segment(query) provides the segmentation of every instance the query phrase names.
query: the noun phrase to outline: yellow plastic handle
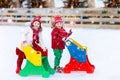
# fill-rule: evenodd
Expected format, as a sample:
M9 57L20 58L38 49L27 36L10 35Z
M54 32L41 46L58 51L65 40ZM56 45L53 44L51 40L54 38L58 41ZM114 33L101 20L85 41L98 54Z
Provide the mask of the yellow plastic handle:
M41 66L42 64L42 59L41 52L39 51L34 50L30 45L23 46L23 44L21 44L21 48L25 55L27 60L29 60L33 65L37 66Z

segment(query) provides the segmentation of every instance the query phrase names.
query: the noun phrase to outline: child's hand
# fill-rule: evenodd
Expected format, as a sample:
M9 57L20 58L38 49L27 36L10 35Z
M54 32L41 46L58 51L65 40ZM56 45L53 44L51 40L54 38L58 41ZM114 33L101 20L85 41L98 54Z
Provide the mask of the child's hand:
M45 47L44 46L43 51L46 51L48 49Z
M63 37L62 40L65 41L66 39L66 37Z
M69 37L72 33L72 29L70 29L68 35Z
M70 33L72 34L72 29L70 29L69 32Z
M27 41L23 41L22 43L24 48L27 44Z

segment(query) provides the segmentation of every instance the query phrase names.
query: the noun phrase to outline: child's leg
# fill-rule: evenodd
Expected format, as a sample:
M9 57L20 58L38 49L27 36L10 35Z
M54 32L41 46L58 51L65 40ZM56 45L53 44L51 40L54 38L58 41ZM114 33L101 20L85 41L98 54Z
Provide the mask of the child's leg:
M54 50L54 57L55 55L54 64L54 68L57 66L59 66L61 57L62 57L63 50L54 49L53 52Z
M19 74L21 69L21 67L23 60L25 57L24 53L20 50L21 49L16 48L16 54L18 55L17 64L16 73Z
M17 60L17 64L16 73L19 74L20 73L21 67L23 60L23 58L19 58L19 56Z
M39 45L35 44L34 43L33 47L36 51L40 51L43 57L44 56L48 56L48 50L44 51L43 50Z

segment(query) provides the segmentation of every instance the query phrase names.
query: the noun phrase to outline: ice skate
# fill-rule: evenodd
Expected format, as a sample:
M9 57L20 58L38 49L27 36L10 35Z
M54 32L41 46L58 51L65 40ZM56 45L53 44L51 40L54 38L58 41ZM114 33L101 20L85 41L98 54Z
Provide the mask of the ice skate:
M62 67L58 66L55 66L54 69L56 72L57 73L62 73L63 72Z

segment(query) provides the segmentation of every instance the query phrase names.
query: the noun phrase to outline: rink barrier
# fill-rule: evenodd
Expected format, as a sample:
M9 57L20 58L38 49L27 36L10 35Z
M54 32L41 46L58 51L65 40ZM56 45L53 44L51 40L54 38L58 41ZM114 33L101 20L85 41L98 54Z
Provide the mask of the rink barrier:
M67 8L69 9L65 8L29 8L31 9L26 8L22 9L24 8L12 8L14 9L7 8L3 8L1 9L0 10L0 25L13 25L24 26L26 22L30 22L34 17L39 15L42 16L41 21L42 21L42 25L45 26L51 26L51 22L54 16L57 14L61 15L63 18L64 26L67 27L72 27L89 28L105 28L120 29L120 9L118 8L77 8L73 9Z

